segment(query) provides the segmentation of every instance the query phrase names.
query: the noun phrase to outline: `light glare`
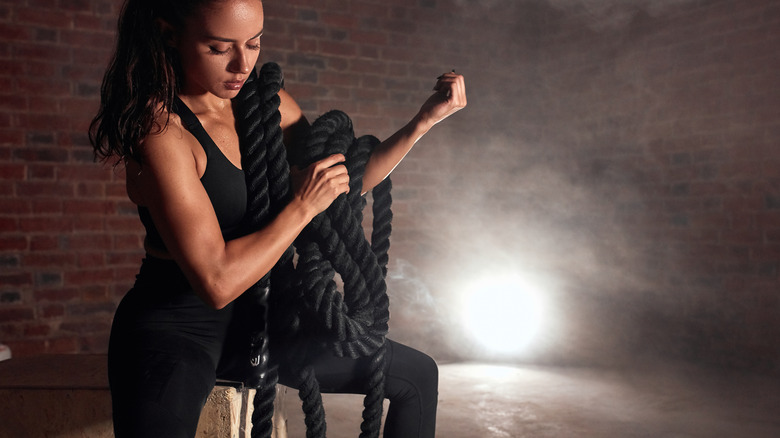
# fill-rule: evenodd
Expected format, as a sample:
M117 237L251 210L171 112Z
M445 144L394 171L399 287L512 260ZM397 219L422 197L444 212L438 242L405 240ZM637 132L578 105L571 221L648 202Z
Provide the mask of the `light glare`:
M499 354L511 354L520 353L529 346L539 331L542 320L543 306L540 294L518 276L487 280L475 283L467 290L463 309L464 315L465 329L473 339L491 352Z

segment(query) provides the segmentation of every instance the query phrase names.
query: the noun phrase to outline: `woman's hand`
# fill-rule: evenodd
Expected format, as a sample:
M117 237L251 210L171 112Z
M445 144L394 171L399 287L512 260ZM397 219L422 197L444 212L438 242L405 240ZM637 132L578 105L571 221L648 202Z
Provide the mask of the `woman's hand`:
M295 166L291 168L291 174L294 199L302 203L306 208L312 218L329 207L332 202L341 194L349 192L349 176L345 165L341 164L346 160L342 154L335 154L311 164L307 168L302 170Z
M434 88L435 93L425 101L418 114L418 118L428 129L466 106L467 103L464 76L457 74L453 71L442 75L437 78L437 82Z

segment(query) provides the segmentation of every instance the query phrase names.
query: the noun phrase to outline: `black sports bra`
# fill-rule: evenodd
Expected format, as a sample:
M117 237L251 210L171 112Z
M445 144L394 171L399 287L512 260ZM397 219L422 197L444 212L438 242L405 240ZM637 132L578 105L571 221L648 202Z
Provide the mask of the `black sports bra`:
M184 127L197 139L206 153L207 161L205 172L200 179L210 199L216 214L223 236L227 240L238 237L240 232L239 228L246 213L247 205L247 192L244 171L232 164L217 146L205 130L193 112L176 96L172 110L177 113L181 119ZM146 245L156 249L165 250L165 246L147 208L138 206L139 216L147 232Z

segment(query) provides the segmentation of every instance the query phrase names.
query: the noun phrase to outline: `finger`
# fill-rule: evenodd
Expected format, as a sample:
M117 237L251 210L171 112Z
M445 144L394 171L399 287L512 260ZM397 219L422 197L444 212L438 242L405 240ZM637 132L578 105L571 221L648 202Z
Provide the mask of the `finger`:
M463 77L459 76L454 82L451 89L452 91L452 99L455 106L460 108L465 107L467 103L465 81Z
M452 75L440 80L442 92L446 86L447 97L455 107L462 107L466 104L465 81L464 76L452 73Z
M324 178L328 179L332 179L344 176L348 180L349 176L348 171L345 165L339 165L335 165L324 169L322 174Z
M343 193L349 193L349 176L345 172L341 173L335 174L329 170L327 175L323 175L325 178L321 182L321 187L329 192L332 196L336 197Z
M333 166L346 160L344 155L340 154L333 154L314 163L315 169L319 170L326 169Z
M349 184L350 180L349 175L345 174L341 176L340 176L337 180L339 184L339 193L349 193L350 189Z
M460 88L456 80L441 80L437 85L436 92L444 98L447 103L452 103L459 99L457 97L460 92Z
M444 94L448 97L454 93L453 84L464 84L463 76L458 74L452 73L447 73L437 78L437 82L433 90Z
M449 72L446 72L439 76L437 79L441 79L441 78L446 76L449 75L456 75L455 69L453 69Z
M434 91L439 91L443 89L447 84L452 82L454 77L450 76L443 76L445 75L438 77L436 83L434 87Z

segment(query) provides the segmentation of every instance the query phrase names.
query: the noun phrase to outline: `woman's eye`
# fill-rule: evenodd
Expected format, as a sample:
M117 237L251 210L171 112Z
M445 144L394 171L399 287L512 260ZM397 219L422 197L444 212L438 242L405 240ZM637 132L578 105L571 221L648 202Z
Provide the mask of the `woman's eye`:
M252 40L255 40L253 41L251 40L247 42L247 48L251 49L252 50L259 50L261 47L261 43L259 37Z
M210 53L215 54L225 54L230 50L228 49L220 50L220 49L214 46L209 46L209 49Z

